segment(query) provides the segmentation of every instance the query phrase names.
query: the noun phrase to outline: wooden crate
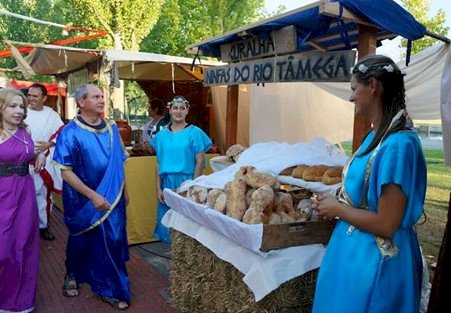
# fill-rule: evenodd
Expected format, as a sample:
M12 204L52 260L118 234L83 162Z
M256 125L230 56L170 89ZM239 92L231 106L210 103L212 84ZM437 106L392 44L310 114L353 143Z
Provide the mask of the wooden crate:
M321 220L316 221L309 221L284 224L263 225L263 229L262 244L260 250L262 251L266 251L294 246L322 243L320 244L327 244L329 240L337 221L335 220L326 222Z

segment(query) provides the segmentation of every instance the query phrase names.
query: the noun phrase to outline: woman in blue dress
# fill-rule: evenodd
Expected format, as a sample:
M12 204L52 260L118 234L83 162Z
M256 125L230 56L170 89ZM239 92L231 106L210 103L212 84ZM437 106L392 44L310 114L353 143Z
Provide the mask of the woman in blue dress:
M205 152L210 149L212 142L208 136L199 128L186 122L186 117L189 111L189 102L182 96L176 96L172 101L168 103L171 122L167 127L162 130L151 140L150 145L155 149L157 158L156 179L156 191L158 200L157 217L157 223L153 235L156 238L166 243L170 243L170 238L168 229L160 223L162 218L169 208L164 202L163 193L164 188L174 189L179 187L183 182L197 177L201 175L203 169Z
M385 56L375 55L360 60L352 70L351 86L352 92L351 101L355 103L356 114L369 119L373 126L360 147L350 159L344 170L344 183L338 198L327 196L318 197L316 207L317 213L325 219L338 217L339 221L331 238L319 271L314 301L313 312L344 312L348 313L359 312L394 312L398 313L419 311L422 271L422 260L419 244L413 227L422 215L426 188L426 165L420 141L416 133L408 128L409 122L405 105L405 92L403 74L391 59Z

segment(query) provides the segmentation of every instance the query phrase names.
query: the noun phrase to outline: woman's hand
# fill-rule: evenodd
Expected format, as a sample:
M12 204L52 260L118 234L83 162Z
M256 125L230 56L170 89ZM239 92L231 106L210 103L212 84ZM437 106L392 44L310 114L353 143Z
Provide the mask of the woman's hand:
M319 217L323 219L332 219L338 216L342 205L334 196L326 194L318 196L317 197L312 206L318 214Z
M39 152L36 157L35 163L34 170L36 173L40 172L45 167L46 163L46 157L43 153Z
M159 202L164 203L165 203L164 198L163 191L160 189L158 189L157 192L157 198Z

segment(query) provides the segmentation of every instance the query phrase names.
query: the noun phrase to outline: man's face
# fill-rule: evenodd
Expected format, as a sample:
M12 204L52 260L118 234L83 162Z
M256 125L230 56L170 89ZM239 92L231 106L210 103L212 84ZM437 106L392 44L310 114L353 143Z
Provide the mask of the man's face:
M30 109L39 111L43 109L44 104L48 96L44 96L40 88L33 87L28 89L28 100Z
M82 112L93 114L98 114L99 116L104 113L104 100L102 91L97 87L92 85L88 85L87 88L88 93L86 98L84 99L79 99L78 101Z

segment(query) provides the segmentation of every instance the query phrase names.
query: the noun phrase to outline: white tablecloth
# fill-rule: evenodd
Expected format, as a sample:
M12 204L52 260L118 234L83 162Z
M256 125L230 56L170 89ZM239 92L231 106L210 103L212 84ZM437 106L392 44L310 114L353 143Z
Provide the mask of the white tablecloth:
M287 281L319 267L325 251L324 245L319 244L293 247L267 252L260 252L259 248L261 244L262 225L248 225L234 220L203 205L197 204L180 196L165 188L164 194L167 203L171 208L164 217L162 222L165 226L181 232L195 239L210 250L219 258L231 264L244 275L243 280L253 293L257 302ZM235 241L243 241L248 248ZM224 234L221 234L218 229Z

